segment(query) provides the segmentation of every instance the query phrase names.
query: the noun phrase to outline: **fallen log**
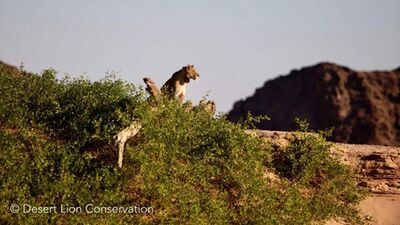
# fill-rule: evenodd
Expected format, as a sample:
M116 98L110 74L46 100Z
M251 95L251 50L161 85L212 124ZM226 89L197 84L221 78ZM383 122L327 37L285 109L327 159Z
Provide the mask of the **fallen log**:
M138 121L134 121L131 125L127 127L114 136L115 142L115 146L117 147L118 151L118 165L121 169L122 168L123 156L124 151L126 142L131 138L135 136L139 131L142 127L141 123Z

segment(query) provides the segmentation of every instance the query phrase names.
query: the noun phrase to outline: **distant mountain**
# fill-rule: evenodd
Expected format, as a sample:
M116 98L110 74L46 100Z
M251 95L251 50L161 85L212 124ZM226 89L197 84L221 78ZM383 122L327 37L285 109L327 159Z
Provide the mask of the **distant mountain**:
M228 115L228 119L232 121L238 121L240 117L245 117L249 111L254 115L267 115L271 117L271 121L265 121L257 125L258 129L279 130L287 131L297 129L294 117L306 118L312 129L323 129L334 127L332 140L339 142L365 144L372 144L400 146L400 67L392 71L374 71L368 72L352 70L346 67L330 63L321 63L313 66L291 71L289 75L283 76L267 81L263 87L257 89L254 95L246 99L236 102Z

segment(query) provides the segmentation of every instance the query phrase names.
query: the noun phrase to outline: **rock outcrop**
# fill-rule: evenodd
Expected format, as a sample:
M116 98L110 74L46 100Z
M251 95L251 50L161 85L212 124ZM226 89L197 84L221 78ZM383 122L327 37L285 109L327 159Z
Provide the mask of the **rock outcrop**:
M360 144L368 144L400 146L400 68L392 71L379 71L367 72L355 71L345 67L329 63L321 63L314 66L292 71L289 75L280 77L266 82L263 87L257 89L254 95L244 100L236 102L232 110L228 115L228 120L235 121L246 116L249 111L254 115L266 115L270 117L271 121L264 121L256 126L260 129L290 131L298 128L293 119L297 117L307 119L313 129L328 129L334 126L332 140L338 142Z
M366 145L340 144L336 144L332 153L338 156L342 163L347 164L355 170L359 177L359 185L366 187L374 194L391 194L400 195L400 148L393 147Z

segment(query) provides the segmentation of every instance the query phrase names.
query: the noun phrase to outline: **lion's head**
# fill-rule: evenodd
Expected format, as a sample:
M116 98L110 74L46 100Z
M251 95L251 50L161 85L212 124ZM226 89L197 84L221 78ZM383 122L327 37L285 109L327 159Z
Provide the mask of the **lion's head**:
M191 79L196 80L200 77L199 74L194 66L195 65L189 64L188 65L183 67L182 69L185 73L187 79L189 80Z

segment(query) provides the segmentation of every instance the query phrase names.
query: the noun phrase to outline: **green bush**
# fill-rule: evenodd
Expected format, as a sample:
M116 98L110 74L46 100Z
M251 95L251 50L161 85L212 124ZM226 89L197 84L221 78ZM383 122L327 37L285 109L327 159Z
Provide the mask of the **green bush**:
M285 150L274 149L258 137L245 133L245 128L258 120L251 117L242 124L231 123L222 115L212 117L201 109L188 110L178 106L178 102L165 100L155 108L150 106L142 89L109 76L102 80L93 82L83 78L58 80L54 70L46 70L40 75L26 74L22 76L14 76L0 68L0 176L1 198L0 221L5 224L176 224L307 224L341 216L354 224L361 221L355 206L362 198L362 192L351 179L351 172L328 154L329 145L323 137L297 135ZM83 208L87 205L127 207L135 205L152 207L153 211L148 214L109 213L95 214L82 213L72 214L53 213L45 214L10 213L11 204L42 206L79 206ZM131 123L133 119L139 120L143 127L137 136L128 143L122 169L117 169L113 135ZM280 177L279 182L272 182L264 177L267 170L275 171Z
M320 221L328 219L332 217L339 217L344 219L353 224L361 224L365 221L359 215L359 211L354 208L366 195L365 191L356 185L354 181L355 175L349 168L339 163L339 161L330 154L331 143L327 142L325 138L330 135L331 131L327 131L316 133L309 133L308 122L295 119L299 126L299 132L295 133L287 147L279 151L273 151L272 156L271 165L283 180L282 185L292 187L289 188L293 195L288 195L288 201L292 201L293 210L303 215L297 223L308 223L314 220Z

